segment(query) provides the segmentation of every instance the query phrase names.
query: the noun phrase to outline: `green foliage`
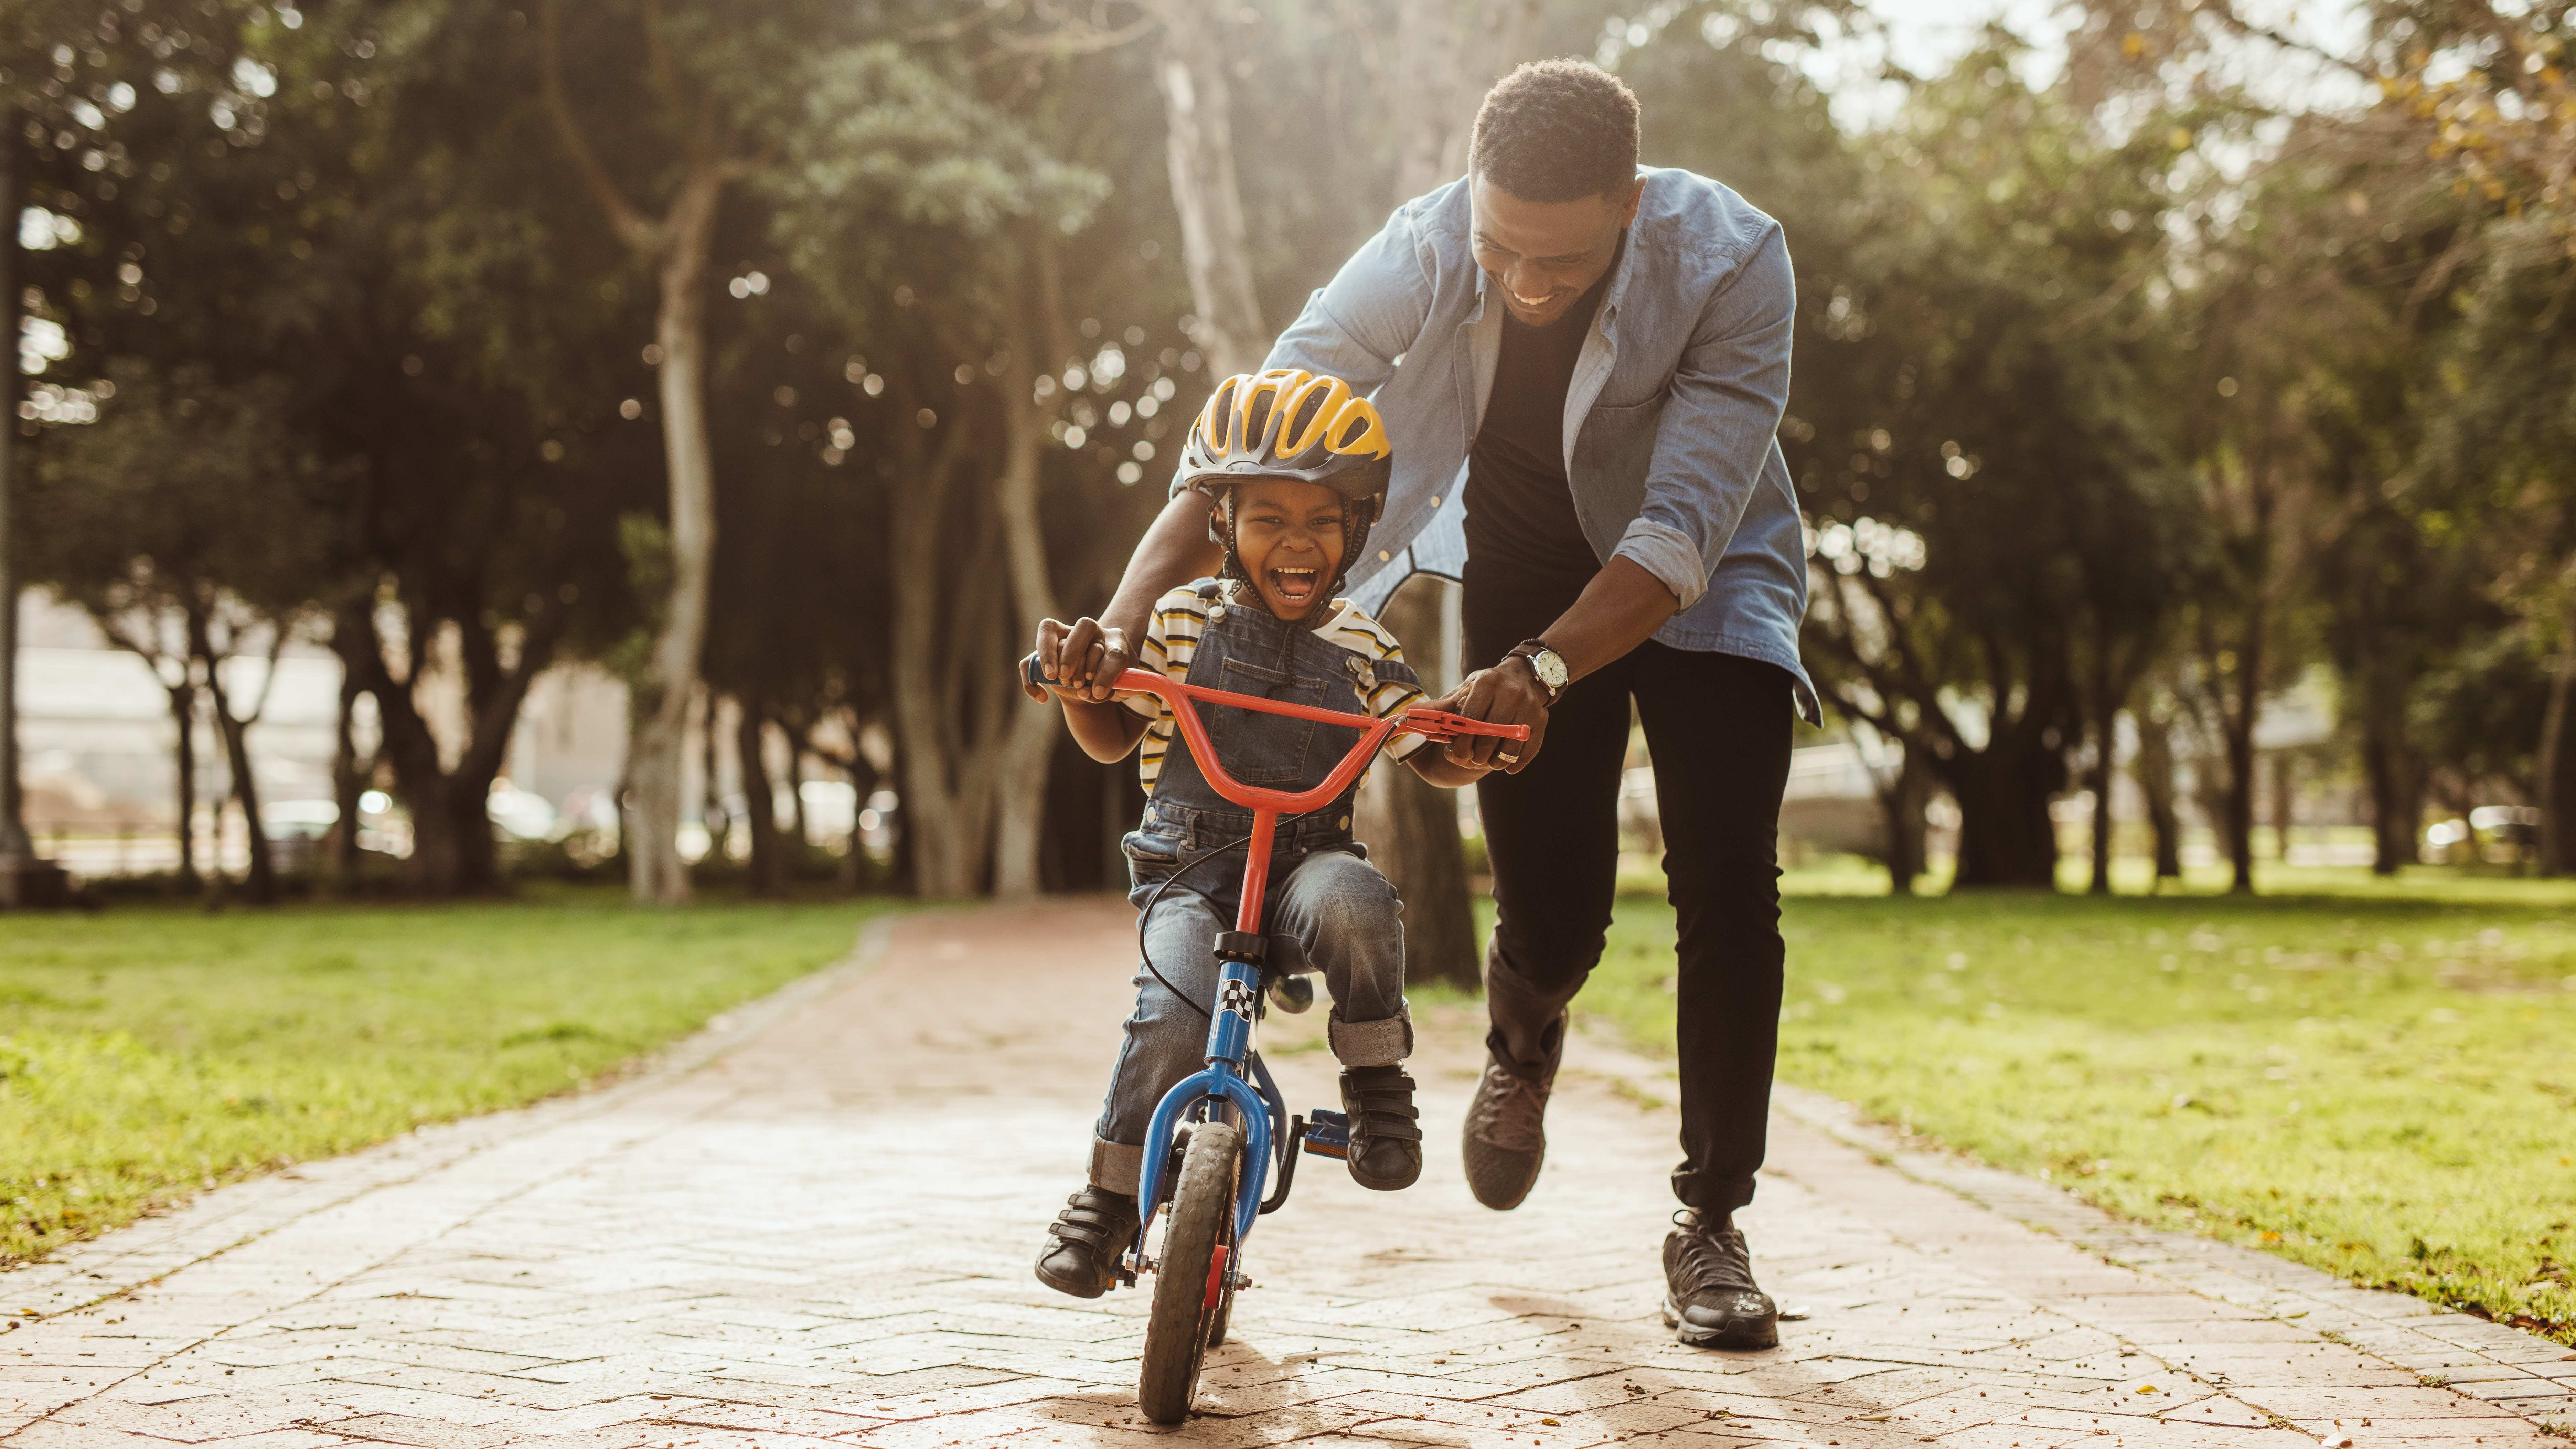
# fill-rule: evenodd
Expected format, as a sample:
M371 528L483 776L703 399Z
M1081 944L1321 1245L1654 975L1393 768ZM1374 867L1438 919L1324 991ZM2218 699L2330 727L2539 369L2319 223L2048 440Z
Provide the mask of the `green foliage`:
M102 1232L200 1188L302 1159L353 1150L417 1127L578 1088L613 1067L848 951L868 907L705 906L684 915L625 908L592 895L563 895L519 905L447 908L290 908L262 916L141 908L98 916L15 919L0 945L0 1258L5 1265Z
M279 614L293 614L327 566L326 521L315 502L325 483L316 459L290 451L295 440L280 422L292 406L292 381L274 375L236 383L219 382L205 366L185 366L165 381L136 360L110 367L109 423L67 430L39 459L38 479L27 497L36 576L111 609L159 599L203 611L227 594Z
M1783 907L1790 962L1779 1059L1782 1077L1860 1104L1871 1116L2017 1171L2036 1172L2123 1216L2254 1245L2367 1284L2390 1286L2575 1340L2576 1082L2565 1045L2576 1033L2576 894L2565 885L2409 877L2402 885L2263 898L1790 898ZM1672 916L1660 902L1628 896L1582 1005L1617 1022L1650 1050L1671 1050Z

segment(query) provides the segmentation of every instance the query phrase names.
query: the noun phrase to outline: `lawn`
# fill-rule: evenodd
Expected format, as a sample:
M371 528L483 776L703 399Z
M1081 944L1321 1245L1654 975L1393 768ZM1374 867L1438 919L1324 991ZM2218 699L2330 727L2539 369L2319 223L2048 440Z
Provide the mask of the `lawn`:
M847 954L870 905L704 905L676 913L632 908L608 896L588 894L515 903L436 907L305 907L211 915L192 909L120 909L97 916L10 916L0 934L0 1267L102 1232L197 1189L295 1160L349 1151L428 1123L519 1104L574 1087L744 1001Z
M2251 1244L2367 1284L2393 1287L2576 1342L2576 890L2564 883L2415 875L2388 885L2355 871L2277 874L2258 898L1985 894L1908 900L1847 894L1794 894L1783 907L1790 956L1779 1074L1858 1104L1875 1117L2004 1167L2038 1174L2129 1217ZM1657 896L1623 897L1608 954L1580 1006L1611 1018L1648 1049L1671 1052L1672 915Z

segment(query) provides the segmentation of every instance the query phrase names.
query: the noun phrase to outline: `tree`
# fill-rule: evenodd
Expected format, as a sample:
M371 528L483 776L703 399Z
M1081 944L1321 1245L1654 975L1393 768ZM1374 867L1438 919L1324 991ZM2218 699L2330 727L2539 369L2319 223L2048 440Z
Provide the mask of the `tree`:
M1921 756L1962 809L1957 884L2050 886L2057 852L2050 806L2089 711L2116 710L2144 657L2181 560L2181 530L2160 526L2173 509L2172 470L2153 419L2139 408L2153 356L2149 281L2165 262L2160 217L2176 203L2167 182L2177 154L2160 123L2106 139L2064 93L2028 91L2013 77L2003 40L1918 90L1902 124L1874 143L1875 170L1849 249L1804 294L1801 378L1818 386L1793 398L1783 437L1815 523L1816 584L1807 637L1810 661L1838 706Z
M669 905L688 899L689 879L677 852L682 754L706 630L715 523L714 480L705 409L705 304L710 285L709 247L726 188L749 169L755 140L724 103L734 99L690 72L692 27L668 27L659 7L586 6L583 56L630 55L656 105L648 113L669 128L661 149L679 175L659 216L638 207L601 159L570 97L565 78L562 5L546 0L539 23L544 96L572 165L618 238L656 266L660 300L654 333L669 501L670 572L627 771L636 798L626 847L636 898ZM632 71L622 77L593 73L584 79L631 95Z
M61 430L46 450L31 511L41 542L38 570L92 612L113 639L151 664L169 695L179 735L182 862L193 800L192 722L199 689L210 703L247 833L249 900L264 904L277 899L277 879L248 748L248 733L263 711L279 652L295 628L311 583L325 571L325 524L316 496L317 463L286 426L288 383L275 377L224 385L200 367L163 379L131 363L118 367L98 422ZM255 636L264 640L267 662L247 710L236 709L230 668Z
M37 321L59 329L55 268L29 268L22 244L22 213L31 213L75 241L82 230L72 218L86 199L110 200L135 170L124 141L111 135L115 118L137 107L168 113L154 98L196 89L231 63L241 6L210 0L203 5L147 0L108 10L61 0L24 0L0 14L0 340L0 534L0 906L46 903L60 895L64 878L57 868L35 859L22 819L16 724L17 607L22 549L13 526L12 501L24 468L17 459L24 443L38 435L37 419L22 420L22 307L33 297ZM85 409L87 394L78 399L48 397L44 421ZM76 329L63 331L60 361L96 334ZM94 245L79 260L94 265L103 259Z

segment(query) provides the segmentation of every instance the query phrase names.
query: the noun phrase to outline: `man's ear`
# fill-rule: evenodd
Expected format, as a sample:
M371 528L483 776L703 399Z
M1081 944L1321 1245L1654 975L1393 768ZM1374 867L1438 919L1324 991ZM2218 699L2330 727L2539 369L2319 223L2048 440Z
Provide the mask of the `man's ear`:
M1640 207L1647 179L1641 176L1635 180L1628 194L1621 211L1620 226L1624 229L1633 223Z

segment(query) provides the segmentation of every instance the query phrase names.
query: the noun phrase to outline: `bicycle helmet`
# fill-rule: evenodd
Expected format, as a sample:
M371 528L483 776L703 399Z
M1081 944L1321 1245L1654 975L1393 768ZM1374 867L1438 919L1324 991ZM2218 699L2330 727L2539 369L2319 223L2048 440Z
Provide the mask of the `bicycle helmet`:
M1190 429L1181 464L1180 482L1213 495L1219 505L1211 521L1211 540L1226 548L1225 577L1245 578L1234 547L1233 483L1255 477L1287 478L1329 486L1346 499L1342 569L1327 586L1327 596L1338 589L1353 563L1363 556L1367 534L1381 512L1392 462L1392 447L1381 415L1342 379L1296 369L1279 369L1257 374L1240 374L1221 381Z

